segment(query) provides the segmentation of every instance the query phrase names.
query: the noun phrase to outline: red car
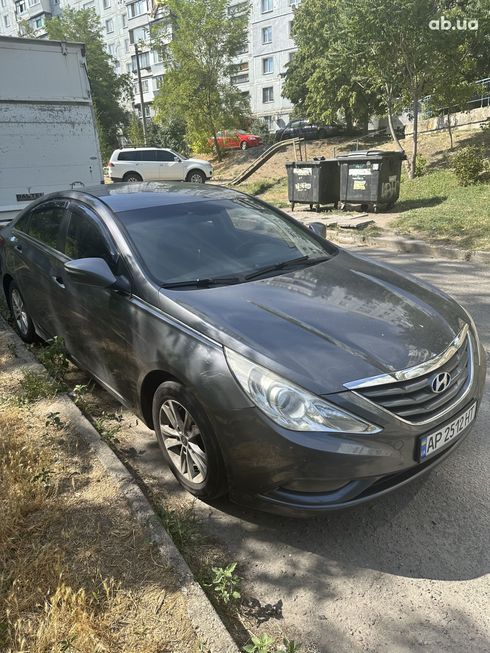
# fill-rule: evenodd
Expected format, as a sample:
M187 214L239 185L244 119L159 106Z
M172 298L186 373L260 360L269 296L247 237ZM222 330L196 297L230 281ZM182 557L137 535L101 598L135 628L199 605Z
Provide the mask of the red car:
M233 130L224 130L217 132L217 138L219 146L223 149L240 149L245 150L249 148L259 146L263 144L261 137L247 133L242 130L237 129ZM210 138L208 141L209 146L214 146L214 139Z

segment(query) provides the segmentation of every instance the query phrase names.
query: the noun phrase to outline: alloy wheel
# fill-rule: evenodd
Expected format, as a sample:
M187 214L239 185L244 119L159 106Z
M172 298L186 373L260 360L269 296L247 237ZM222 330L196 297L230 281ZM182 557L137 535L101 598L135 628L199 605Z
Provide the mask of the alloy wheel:
M202 483L206 480L208 464L206 452L200 431L194 419L188 410L176 400L170 399L164 401L160 409L160 427L165 448L173 464L181 475L189 482L197 485Z
M190 182L195 183L205 183L201 174L196 172L196 173L191 174L190 178Z
M19 332L25 335L28 333L29 327L27 312L26 312L23 299L18 290L14 288L11 294L11 303L13 316L17 326Z

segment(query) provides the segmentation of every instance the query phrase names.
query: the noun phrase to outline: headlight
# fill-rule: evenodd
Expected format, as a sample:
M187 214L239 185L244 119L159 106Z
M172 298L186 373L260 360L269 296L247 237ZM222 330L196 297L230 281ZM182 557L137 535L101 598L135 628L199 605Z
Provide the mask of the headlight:
M225 348L225 353L228 364L233 374L244 391L254 404L273 420L277 425L296 431L314 431L370 434L381 431L381 429L345 411L313 394L233 351Z

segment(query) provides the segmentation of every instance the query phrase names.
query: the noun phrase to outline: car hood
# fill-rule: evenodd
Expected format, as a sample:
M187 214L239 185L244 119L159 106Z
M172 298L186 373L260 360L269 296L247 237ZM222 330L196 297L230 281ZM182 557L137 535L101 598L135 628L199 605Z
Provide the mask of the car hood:
M179 307L180 317L193 327L318 394L328 394L344 390L343 383L403 369L425 362L444 351L468 320L464 310L453 300L440 291L417 279L399 274L392 269L341 251L329 260L314 266L247 283L214 288L179 291L161 290L160 295L163 310L171 311L171 305Z
M195 164L212 167L212 164L208 161L194 158L190 158L185 160L187 164Z

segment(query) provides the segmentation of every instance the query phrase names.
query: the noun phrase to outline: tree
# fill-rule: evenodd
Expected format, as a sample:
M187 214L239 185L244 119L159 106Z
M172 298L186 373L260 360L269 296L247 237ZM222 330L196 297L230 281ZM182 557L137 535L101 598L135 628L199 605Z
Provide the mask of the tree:
M105 160L118 145L118 140L117 136L120 129L128 120L128 115L121 105L122 101L131 94L131 84L128 75L117 75L114 69L114 59L106 51L102 34L102 27L99 18L93 9L77 10L65 8L60 16L47 21L46 30L50 39L83 42L86 48L87 71L93 100L102 155Z
M468 57L464 70L457 75L458 82L448 84L455 58L473 49L481 52L481 43L477 48L473 42L484 38L469 30L451 29L447 30L433 29L434 22L446 15L456 26L456 20L463 17L465 8L452 0L392 0L358 0L354 3L347 3L340 0L303 0L296 15L294 29L299 47L298 57L293 60L291 79L303 79L306 90L305 102L310 113L318 114L323 106L325 113L337 108L339 99L350 99L352 107L356 87L362 90L364 98L371 98L370 105L378 103L388 118L392 137L401 149L393 127L392 116L403 107L409 107L413 120L412 154L408 162L409 176L415 175L418 142L418 126L420 102L424 97L444 88L455 94L465 80L476 73ZM473 0L474 10L484 17L489 0Z
M178 117L184 120L190 142L204 144L211 135L219 158L221 154L217 138L217 130L240 125L249 111L249 102L229 79L238 70L235 60L247 39L248 12L229 17L227 0L166 0L162 6L166 9L166 16L153 31L154 47L160 49L167 70L162 85L154 103L157 113L157 121L162 122ZM169 33L172 39L168 43Z
M344 18L344 0L304 0L295 11L293 33L298 49L288 66L283 95L289 98L301 113L316 121L329 122L336 119L340 112L350 129L355 121L366 129L369 116L379 111L379 100L358 73L358 61L352 58L348 51L340 48L340 35Z

